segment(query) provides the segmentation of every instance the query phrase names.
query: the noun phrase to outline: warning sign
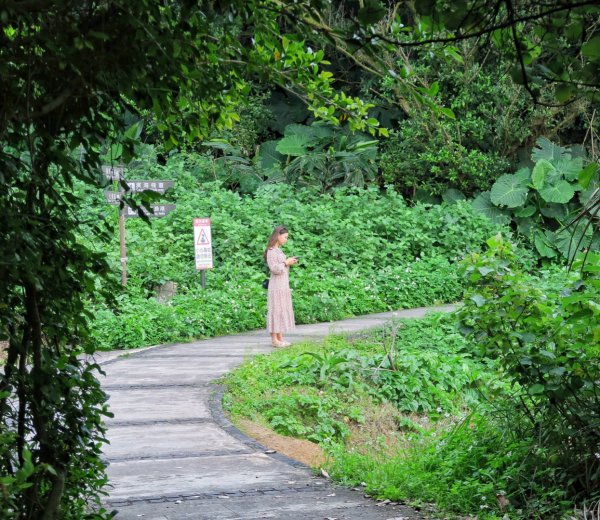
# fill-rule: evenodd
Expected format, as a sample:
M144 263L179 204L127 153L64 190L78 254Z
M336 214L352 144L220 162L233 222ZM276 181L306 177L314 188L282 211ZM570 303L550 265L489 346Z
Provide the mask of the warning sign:
M196 242L196 245L205 246L211 245L210 244L210 240L209 240L205 230L203 227L200 227L200 231L199 236Z
M211 224L210 218L195 218L193 221L194 236L195 252L195 265L197 270L213 269Z

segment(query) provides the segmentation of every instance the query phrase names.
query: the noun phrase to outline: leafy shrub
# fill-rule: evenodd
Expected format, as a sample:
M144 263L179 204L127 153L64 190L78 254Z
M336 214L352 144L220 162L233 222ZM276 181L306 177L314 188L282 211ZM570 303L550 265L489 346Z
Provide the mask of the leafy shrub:
M537 438L522 435L509 408L504 411L509 413L513 421L510 425L496 420L485 408L468 415L463 419L452 421L445 430L411 431L399 454L392 455L359 449L349 449L341 443L328 447L331 459L326 469L334 480L350 486L365 484L365 492L377 498L421 504L433 503L438 511L458 515L471 514L480 519L518 518L539 520L564 518L564 512L572 512L573 506L560 482L560 470L554 466L552 457Z
M353 186L364 187L367 182L374 179L376 171L377 140L373 140L362 134L320 123L314 123L310 126L294 124L286 126L284 137L278 141L265 142L261 146L257 157L263 167L268 170L271 181L282 180L291 185L316 186L321 192L325 192L336 186Z
M468 194L487 189L492 181L510 168L509 161L496 152L470 148L459 142L449 141L440 130L432 132L426 128L426 122L410 120L403 123L398 131L391 133L390 139L383 143L379 164L381 179L384 184L393 186L404 194L412 198L418 198L421 192L434 195L442 195L450 186ZM447 131L452 131L453 127L451 123L441 123Z
M522 433L529 438L537 439L555 469L553 477L572 499L597 498L600 487L600 459L597 454L600 419L600 399L597 392L597 383L600 378L600 307L597 303L600 293L600 255L590 253L585 264L578 263L579 274L573 273L561 293L548 293L541 288L538 280L526 276L515 267L515 255L509 242L498 236L488 241L489 249L486 253L474 253L464 262L465 274L470 284L461 314L465 331L473 335L483 354L498 361L502 374L514 386L514 409L519 414Z
M414 51L400 56L400 69L409 69L414 82L420 86L427 84L429 96L453 110L454 118L432 117L429 112L417 109L405 100L397 98L396 79L386 77L382 82L383 103L391 97L404 107L405 117L400 120L390 139L382 142L379 164L382 183L393 185L407 197L420 197L422 192L440 196L449 188L458 189L468 196L489 188L496 178L507 172L515 159L516 151L528 141L530 135L538 130L539 121L552 125L553 117L549 110L533 106L526 94L513 84L504 72L504 66L498 63L494 50L471 42L448 50L448 63L428 52Z
M514 174L503 175L495 182L490 191L480 194L473 202L473 207L495 221L506 223L513 220L519 232L530 240L541 257L553 258L560 254L565 257L572 258L578 250L598 247L598 241L592 242L593 227L577 226L574 236L559 229L568 224L574 210L587 202L598 184L594 179L598 165L592 162L584 169L582 157L572 157L571 149L558 146L544 138L539 138L532 154L533 168L523 167ZM574 196L580 191L579 197Z
M393 402L402 412L429 411L432 417L440 417L442 411L452 410L460 406L464 398L459 392L475 388L481 384L490 384L480 363L465 353L466 342L458 332L446 319L435 316L425 319L425 327L417 322L402 322L396 337L398 348L394 370L390 368L386 351L391 348L389 335L383 344L376 333L365 340L350 341L342 337L330 337L321 345L297 345L269 356L258 356L226 376L225 381L229 390L225 402L234 415L241 415L266 422L279 433L297 436L328 444L343 441L350 432L345 424L361 424L364 420L361 406L368 402ZM434 324L432 337L422 337L421 332ZM443 335L453 329L447 337Z
M555 268L537 276L523 275L511 266L512 252L506 243L494 238L490 252L474 254L464 263L471 287L459 315L443 315L389 325L384 331L370 332L354 338L330 337L321 345L301 345L254 360L227 376L227 406L232 413L263 421L278 431L319 441L330 455L327 470L335 480L353 486L364 483L367 494L392 500L435 503L440 513L477 515L480 519L517 518L538 519L561 518L576 505L597 499L598 460L596 434L599 421L594 382L598 380L598 283L597 278L599 257L590 254L582 278ZM396 429L370 431L369 419L381 403L394 403ZM347 426L352 434L331 434L335 420ZM458 330L472 330L474 335L466 339Z
M381 193L375 189L340 189L322 196L308 189L292 192L284 185L263 187L251 198L221 188L218 183L199 183L194 171L188 172L185 165L194 162L176 157L162 170L154 169L153 176L177 180L172 197L178 209L163 219L155 219L150 226L138 219L127 220L127 235L129 282L114 306L93 304L90 309L95 317L92 327L95 339L102 348L126 348L260 328L264 326L266 295L261 286L264 275L263 251L273 226L283 222L292 230L285 252L302 257L301 263L293 270L291 278L297 323L307 323L337 319L353 315L459 300L463 285L456 273L455 263L469 251L478 248L497 227L483 216L476 215L467 202L436 206L418 204L411 208L394 192ZM203 291L193 261L192 218L210 215L213 227L213 248L215 267L207 273L207 289ZM178 283L178 294L167 306L153 299L155 288L169 280ZM116 236L108 253L116 278L120 264L119 247ZM107 219L116 219L116 209L108 211Z

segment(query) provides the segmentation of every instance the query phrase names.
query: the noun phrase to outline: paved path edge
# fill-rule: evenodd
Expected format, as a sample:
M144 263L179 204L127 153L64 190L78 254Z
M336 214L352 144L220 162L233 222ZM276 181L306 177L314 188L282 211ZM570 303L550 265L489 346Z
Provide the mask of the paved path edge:
M209 410L216 424L232 436L244 444L252 448L262 452L268 456L296 468L300 468L309 470L316 475L318 475L317 471L309 466L263 445L255 439L247 435L237 428L227 417L223 408L223 398L227 389L225 384L211 384L211 395L209 401Z

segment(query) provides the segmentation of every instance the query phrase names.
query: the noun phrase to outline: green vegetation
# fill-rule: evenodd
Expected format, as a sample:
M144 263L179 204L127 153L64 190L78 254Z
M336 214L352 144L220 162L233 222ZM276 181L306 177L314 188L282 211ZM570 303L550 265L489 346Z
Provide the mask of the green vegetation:
M597 115L600 44L597 2L498 2L492 10L485 1L380 2L233 0L218 2L96 2L31 0L4 3L0 9L0 209L0 340L9 342L0 382L0 516L24 519L104 519L112 516L99 505L106 479L101 458L106 398L94 376L98 367L77 357L98 348L129 347L261 327L264 302L260 253L271 226L284 222L294 231L290 250L304 257L293 278L299 321L308 322L391 308L457 300L466 284L456 275L456 262L501 228L473 212L465 197L479 197L488 216L501 217L533 246L517 251L527 270L563 259L566 241L558 232L578 212L578 248L596 245L600 196L580 197L597 185L598 142L600 121ZM569 500L585 495L597 476L590 458L591 435L597 420L580 406L590 405L590 378L570 361L548 376L534 356L531 363L540 381L522 380L535 402L533 418L547 420L557 469L570 454L589 478L564 485ZM150 227L143 221L129 222L130 283L125 291L118 284L119 261L114 232L117 217L105 206L100 165L125 163L131 177L175 179L178 187L168 196L179 210ZM417 412L458 399L466 380L452 361L452 371L438 381L457 380L442 393L396 376L364 381L364 388L386 388L386 399ZM574 332L579 356L595 354L596 337L577 320L598 318L577 296L590 293L572 289L571 301L542 318L533 336L552 330L563 343L551 344L567 358L563 329ZM213 217L217 268L209 273L209 288L202 292L192 266L190 220L198 215ZM487 281L489 292L468 302L469 317L505 346L494 316L479 316L477 311L508 312L490 297L515 288L492 286L506 277ZM322 379L358 362L348 350L340 360L321 353L303 358ZM571 454L555 451L562 429L572 421L586 430ZM324 416L315 394L280 404L285 424L300 399L318 424ZM535 164L523 164L534 142L544 136L560 156L534 158ZM359 411L346 410L348 418L313 435L341 440ZM441 370L445 363L414 353L414 369L423 376ZM165 281L178 282L178 294L169 304L159 304L153 294ZM511 476L510 483L526 493L518 501L533 509L534 486ZM481 424L482 439L503 438L504 430L486 418ZM124 196L124 203L136 209L155 200L148 193ZM512 382L514 359L489 354ZM478 429L472 428L454 445L457 455ZM557 470L556 483L572 477L573 470ZM483 449L480 462L493 467L495 458ZM541 512L549 495L540 487ZM555 380L569 373L571 387ZM327 411L343 405L331 398ZM535 292L540 308L549 304ZM567 391L565 401L551 392ZM444 504L445 494L430 492ZM592 250L588 265L598 265Z
M330 337L321 344L302 345L253 359L225 378L229 391L224 402L231 413L258 421L283 434L306 438L320 443L330 457L326 468L333 479L352 486L364 483L366 492L376 497L420 503L435 503L438 510L448 515L471 514L483 518L557 518L579 506L598 499L600 464L597 454L598 404L595 383L599 377L598 352L598 256L590 257L581 275L554 269L536 276L522 274L509 244L498 237L490 239L487 253L476 253L464 262L465 275L472 285L459 313L391 324L386 330L350 338Z
M254 197L241 196L221 188L218 183L198 182L206 173L202 166L193 166L194 156L182 154L170 158L167 167L153 166L152 176L176 179L177 211L149 227L139 219L127 221L130 282L111 302L93 305L92 335L102 348L126 348L260 328L264 327L266 295L261 283L266 273L262 256L268 235L274 225L283 222L292 230L286 252L303 257L291 277L296 315L299 323L334 320L358 314L456 301L461 297L462 285L454 263L469 251L477 250L497 227L485 217L476 214L467 202L435 206L418 204L410 208L393 190L383 194L374 189L349 189L323 195L308 189L291 191L286 185L267 185L257 191ZM203 291L193 263L192 218L208 215L212 218L215 268L207 273L207 289ZM156 287L168 280L178 283L178 294L167 306L155 300ZM114 279L119 275L119 241L115 235L108 251ZM116 218L116 209L105 206L109 218Z
M102 187L101 161L131 161L144 118L163 151L207 138L212 130L231 127L239 117L233 109L246 99L253 79L295 90L320 119L338 123L341 117L354 129L376 133L378 123L368 116L369 104L336 90L332 73L322 69L325 54L308 47L300 36L309 29L303 21L313 5L287 5L280 10L269 2L253 1L163 3L155 1L83 3L73 0L3 4L0 10L0 89L2 100L0 112L0 206L4 215L0 222L0 339L10 341L0 385L0 516L22 519L71 519L111 517L99 504L102 486L107 482L100 453L104 438L105 396L94 377L96 367L77 358L79 352L93 353L96 347L90 339L85 302L98 297L109 297L113 288L107 285L108 265L101 247L85 247L80 239L83 231L100 244L110 235L101 222L80 220L83 201L73 193L76 179L97 191ZM126 197L134 208L142 201ZM107 290L101 295L97 289L101 285ZM95 503L97 512L87 511Z
M567 232L565 228L579 208L588 204L596 192L598 185L596 174L598 164L591 162L584 167L582 156L573 156L570 148L560 147L541 137L532 152L531 159L534 164L533 168L522 167L514 174L506 174L497 179L490 191L480 194L473 202L474 208L486 215L495 222L513 221L519 232L530 240L541 257L554 258L559 252L564 258L572 259L579 250L598 249L597 239L593 244L593 228L581 224Z

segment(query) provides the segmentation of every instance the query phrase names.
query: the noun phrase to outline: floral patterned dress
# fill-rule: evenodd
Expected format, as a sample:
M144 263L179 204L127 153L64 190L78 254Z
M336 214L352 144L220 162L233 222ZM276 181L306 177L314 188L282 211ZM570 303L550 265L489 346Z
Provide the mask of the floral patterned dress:
M289 285L289 267L285 263L286 257L280 248L270 248L267 253L267 263L271 274L268 287L267 314L267 329L269 333L283 333L291 331L295 328L295 321L292 303L291 291Z

